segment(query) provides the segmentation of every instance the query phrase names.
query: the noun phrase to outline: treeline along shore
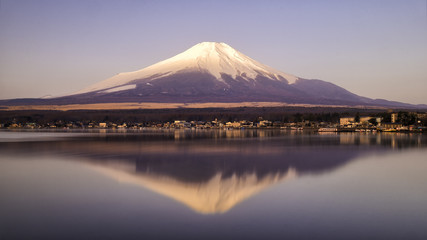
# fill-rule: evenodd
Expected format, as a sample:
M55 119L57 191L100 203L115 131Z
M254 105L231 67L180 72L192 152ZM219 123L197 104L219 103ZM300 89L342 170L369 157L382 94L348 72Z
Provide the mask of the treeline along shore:
M427 125L426 112L417 112L401 110L397 111L381 109L376 109L317 107L241 107L239 108L205 108L151 109L123 110L72 110L68 111L40 110L0 111L0 128L84 128L91 127L95 128L142 127L218 127L240 128L245 127L282 127L315 128L368 128L372 129L386 123L401 124L395 126L400 127L407 126L408 131L412 125L412 129L421 130Z
M216 119L222 121L238 121L245 120L256 121L260 118L267 119L273 121L280 121L293 122L301 120L301 118L314 121L322 121L339 122L340 116L348 116L356 114L358 112L362 114L379 113L385 109L369 109L337 108L328 108L284 107L243 107L241 108L199 108L163 109L148 109L126 110L77 110L63 111L41 110L32 110L0 111L0 122L4 124L7 123L18 122L22 123L29 122L33 122L42 124L59 120L64 121L93 121L102 122L106 121L121 122L168 122L176 120L195 121L212 121Z

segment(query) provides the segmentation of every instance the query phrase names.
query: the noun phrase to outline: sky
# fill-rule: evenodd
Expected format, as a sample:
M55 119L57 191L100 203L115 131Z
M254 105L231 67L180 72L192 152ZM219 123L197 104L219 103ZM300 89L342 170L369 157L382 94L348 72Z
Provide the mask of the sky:
M427 105L427 0L355 0L351 1L317 0L203 1L199 1L88 0L0 0L0 99L53 96L70 94L121 72L135 71L171 57L186 50L197 43L207 41L224 42L255 60L284 72L308 79L320 79L333 83L361 96Z

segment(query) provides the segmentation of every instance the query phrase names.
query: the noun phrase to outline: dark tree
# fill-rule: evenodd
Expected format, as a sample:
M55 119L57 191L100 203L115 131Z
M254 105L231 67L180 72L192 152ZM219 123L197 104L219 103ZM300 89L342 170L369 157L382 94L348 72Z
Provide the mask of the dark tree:
M356 123L360 122L360 115L358 111L355 116L355 121Z
M373 125L377 125L377 123L376 118L372 118L374 117L371 118L367 121Z
M303 115L301 113L297 113L295 114L294 115L294 122L302 122L303 120Z

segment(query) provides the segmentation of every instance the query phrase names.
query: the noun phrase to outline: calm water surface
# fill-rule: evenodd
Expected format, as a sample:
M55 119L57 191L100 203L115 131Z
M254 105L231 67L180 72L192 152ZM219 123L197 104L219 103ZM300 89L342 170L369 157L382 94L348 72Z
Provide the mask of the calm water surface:
M0 132L0 239L380 239L427 239L427 136L419 134L305 134L275 130L198 131L194 130L148 131L140 132Z

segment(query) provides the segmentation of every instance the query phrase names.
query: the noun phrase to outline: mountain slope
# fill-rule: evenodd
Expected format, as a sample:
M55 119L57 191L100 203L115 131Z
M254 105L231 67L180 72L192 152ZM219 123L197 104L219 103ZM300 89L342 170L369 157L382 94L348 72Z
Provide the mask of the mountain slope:
M331 83L320 80L310 80L301 78L273 69L254 60L224 43L204 42L198 44L183 52L173 57L137 71L118 74L110 78L90 86L68 96L46 99L21 99L0 101L0 104L12 105L39 104L57 104L61 105L70 104L141 102L172 103L198 103L278 102L294 104L337 105L359 106L418 107L414 105L384 100L375 100L359 96Z
M222 74L226 74L234 78L239 76L246 80L254 79L258 75L266 77L272 80L294 82L297 77L281 72L260 63L239 52L228 45L224 43L204 42L192 47L184 52L166 60L137 71L125 73L121 73L113 77L88 87L78 92L78 94L96 91L111 88L136 82L143 83L147 83L157 79L167 77L177 73L194 72L208 73L214 76L220 82L226 83L222 78Z

